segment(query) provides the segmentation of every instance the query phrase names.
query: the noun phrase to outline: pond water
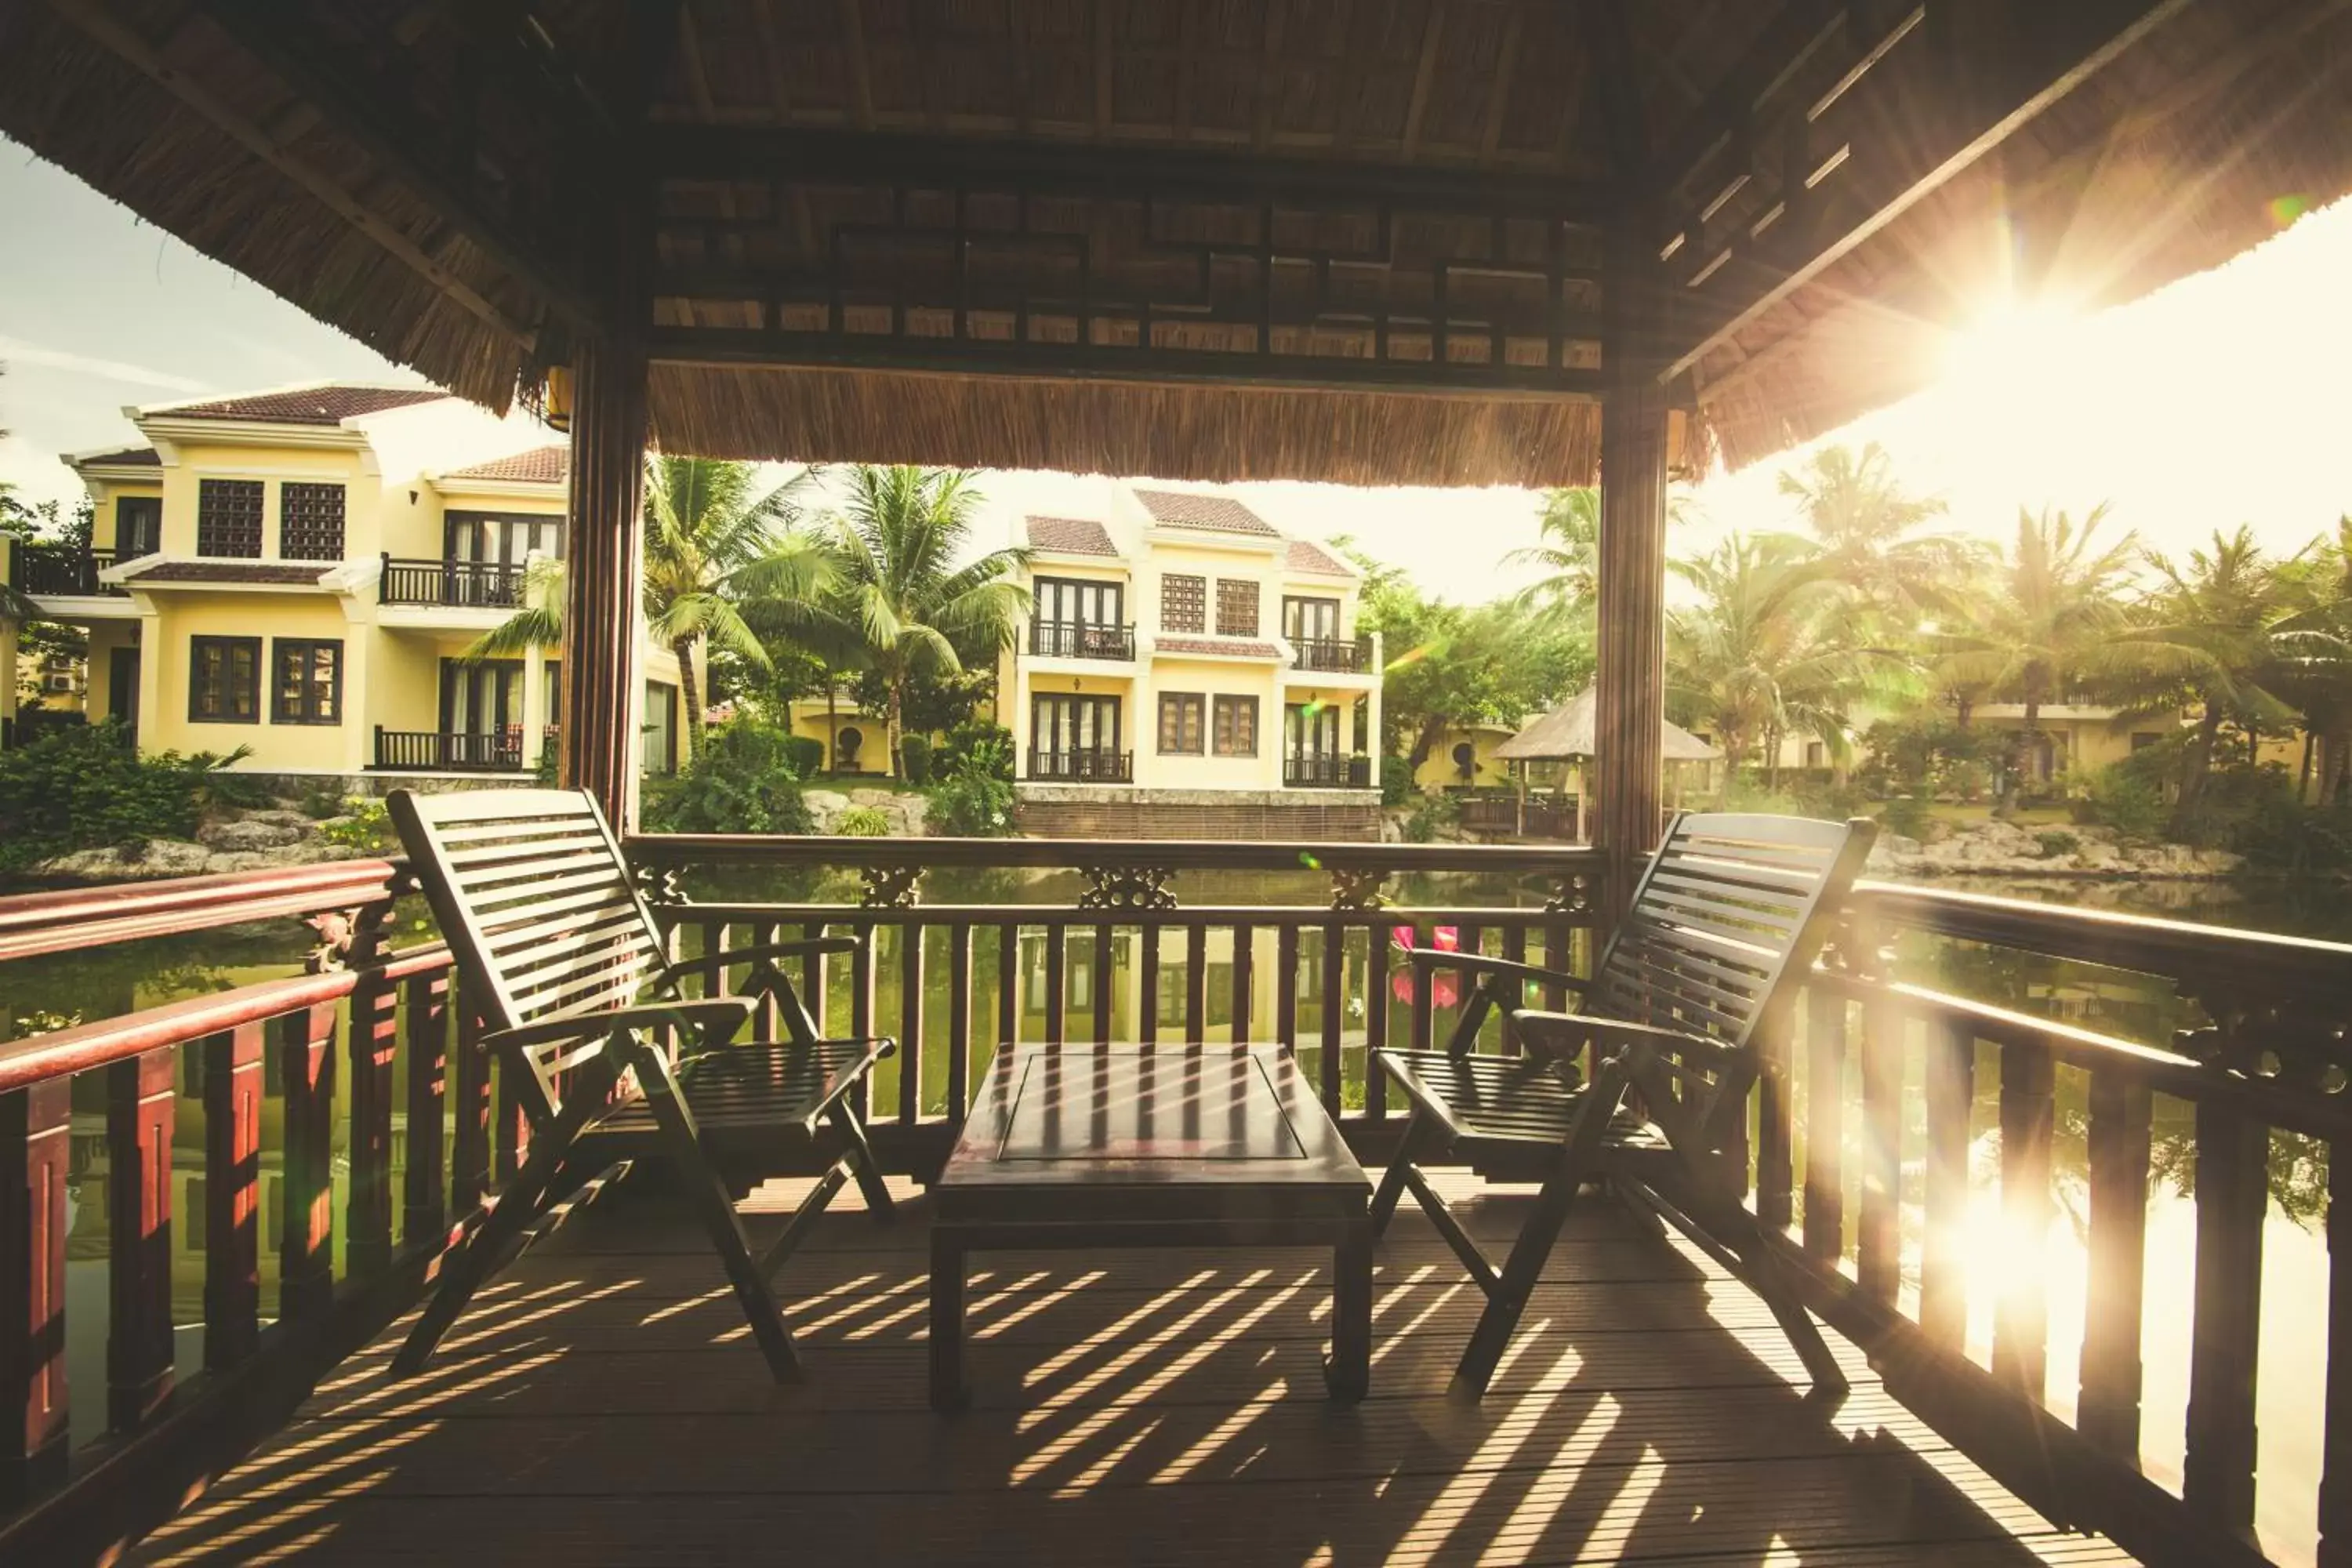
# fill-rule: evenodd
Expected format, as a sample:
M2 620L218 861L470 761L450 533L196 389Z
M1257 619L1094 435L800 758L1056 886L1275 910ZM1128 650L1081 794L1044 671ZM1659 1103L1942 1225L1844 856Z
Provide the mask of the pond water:
M2259 1289L2263 1318L2258 1507L2264 1548L2282 1563L2313 1560L2329 1274L2325 1233L2326 1146L2274 1133L2271 1152L2271 1204ZM1972 1194L1960 1243L1970 1260L1969 1353L1988 1364L1994 1310L2003 1290L2021 1279L2040 1278L2049 1307L2048 1404L2072 1416L2086 1286L2087 1077L2061 1068L2052 1165L2057 1208L2045 1236L2017 1236L1999 1204L1999 1050L1978 1052L1970 1148ZM290 921L0 964L0 1038L299 972L310 933ZM2155 1106L2145 1295L2143 1464L2153 1479L2178 1489L2186 1406L2194 1247L2193 1116L2188 1104L2158 1097ZM1912 936L1897 947L1900 977L2160 1046L2197 1014L2162 981ZM2352 903L2342 886L2050 883L1982 879L1937 886L2352 942ZM87 1075L74 1094L74 1215L68 1243L68 1355L75 1431L85 1439L103 1426L105 1320L104 1110L98 1075ZM183 1376L201 1367L203 1123L189 1053L175 1127L173 1277ZM1387 1008L1391 1039L1405 1038L1410 992L1402 984L1374 1001L1364 994L1368 932L1348 942L1340 997L1344 1100L1362 1104L1366 1005ZM1905 1305L1916 1297L1924 1229L1924 1040L1912 1039L1907 1051L1902 1206ZM932 872L925 902L1069 905L1081 887L1074 872ZM1292 874L1185 873L1175 890L1189 908L1323 901L1329 885L1319 872ZM947 933L933 931L925 956L922 1108L940 1114L947 1103ZM1505 879L1442 876L1391 884L1392 900L1412 907L1540 905L1542 889ZM817 872L746 874L688 890L705 900L854 901L856 883ZM264 1107L262 1270L265 1310L276 1301L281 1099L273 1066ZM1076 1039L1093 1035L1094 935L1072 931L1066 960L1066 1027ZM1141 991L1136 931L1114 934L1111 1037L1134 1037ZM1042 932L1024 932L1015 1008L1024 1037L1043 1034L1045 1005ZM974 933L972 1017L982 1038L995 1031L999 935L985 926ZM1232 940L1217 932L1207 952L1204 1017L1215 1035L1232 1024ZM1303 933L1297 1019L1303 1041L1319 1038L1323 1017L1321 934ZM883 931L876 963L877 1026L896 1032L900 1019L898 935ZM1183 941L1172 931L1161 942L1161 1036L1183 1032ZM1253 951L1257 1029L1271 1031L1275 933L1259 930ZM1860 1118L1844 1119L1848 1261L1859 1221ZM837 960L827 1002L831 1031L848 1032L848 972ZM337 1116L337 1268L341 1270L347 1116ZM877 1108L898 1104L897 1060L875 1084ZM405 941L430 936L422 906L399 911ZM1797 1052L1798 1159L1803 1161L1803 1052ZM1848 1061L1848 1098L1859 1097L1859 1062ZM984 1044L971 1065L974 1082L987 1064Z

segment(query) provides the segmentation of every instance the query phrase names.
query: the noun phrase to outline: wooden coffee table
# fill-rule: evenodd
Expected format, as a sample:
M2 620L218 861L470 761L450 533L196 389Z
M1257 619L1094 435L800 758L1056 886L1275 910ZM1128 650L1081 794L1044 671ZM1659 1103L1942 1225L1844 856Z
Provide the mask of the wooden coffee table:
M963 1405L962 1339L967 1255L980 1249L1139 1247L1330 1245L1334 1255L1332 1342L1325 1376L1333 1399L1354 1402L1367 1394L1370 1373L1372 1241L1367 1178L1286 1047L1273 1044L1058 1045L1025 1043L1003 1046L933 1194L929 1384L933 1407L945 1411Z

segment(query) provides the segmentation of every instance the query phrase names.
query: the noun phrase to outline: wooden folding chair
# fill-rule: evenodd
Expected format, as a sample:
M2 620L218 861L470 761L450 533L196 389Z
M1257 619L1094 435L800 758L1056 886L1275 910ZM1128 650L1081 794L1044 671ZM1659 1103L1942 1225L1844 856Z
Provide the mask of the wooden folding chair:
M1479 978L1443 1052L1379 1051L1375 1060L1412 1100L1412 1114L1372 1204L1374 1231L1384 1229L1409 1187L1488 1300L1457 1368L1455 1389L1483 1395L1582 1184L1599 1178L1650 1206L1758 1291L1821 1392L1843 1393L1847 1382L1742 1201L1745 1112L1757 1073L1759 1028L1784 1017L1874 841L1876 826L1864 818L1843 824L1765 816L1677 815L1591 979L1465 952L1415 950L1415 965L1464 971ZM1500 1270L1490 1263L1425 1178L1417 1162L1447 1154L1499 1178L1542 1183L1533 1212ZM1510 1017L1521 1055L1476 1055L1476 1034L1493 1010ZM1522 1005L1528 984L1567 988L1582 998L1576 1013L1533 1011ZM1596 1067L1587 1084L1574 1059L1590 1044Z
M862 1125L856 1089L895 1044L887 1038L824 1041L777 961L856 951L863 938L824 938L728 949L674 963L597 803L584 792L517 789L425 795L395 790L387 802L412 865L488 1031L482 1043L516 1089L531 1132L527 1156L481 1227L445 1266L436 1290L393 1363L396 1375L419 1372L473 1293L530 1224L598 1173L622 1161L666 1161L715 1248L776 1382L797 1381L800 1363L769 1281L845 1181L855 1178L877 1221L890 1219L893 1206ZM823 1123L830 1127L841 1152L772 1247L754 1259L731 1195L797 1165ZM680 982L699 975L707 986L737 965L750 968L737 995L682 997ZM732 1043L762 1004L772 1005L789 1039ZM674 1062L658 1037L667 1027L695 1046Z

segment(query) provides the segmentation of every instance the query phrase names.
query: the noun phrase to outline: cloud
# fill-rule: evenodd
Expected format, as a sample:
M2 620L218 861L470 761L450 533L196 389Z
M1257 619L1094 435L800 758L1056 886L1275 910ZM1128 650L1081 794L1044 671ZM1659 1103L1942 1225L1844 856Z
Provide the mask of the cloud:
M47 349L16 340L0 338L0 364L33 366L130 384L198 395L211 389L206 383L140 365L64 351Z

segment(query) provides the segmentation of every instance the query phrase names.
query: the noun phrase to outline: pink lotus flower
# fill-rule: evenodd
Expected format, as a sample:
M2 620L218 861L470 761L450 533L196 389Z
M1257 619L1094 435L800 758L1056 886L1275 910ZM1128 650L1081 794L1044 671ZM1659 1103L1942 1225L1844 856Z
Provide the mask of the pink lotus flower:
M1456 1006L1460 1000L1460 978L1457 972L1439 969L1431 976L1431 997L1433 1007L1447 1008ZM1397 1001L1411 1005L1415 999L1414 975L1410 967L1402 967L1391 974L1391 992ZM1431 947L1433 951L1455 952L1460 950L1459 928L1441 926L1433 928ZM1415 928L1401 926L1391 929L1391 940L1397 948L1408 954L1417 948Z

